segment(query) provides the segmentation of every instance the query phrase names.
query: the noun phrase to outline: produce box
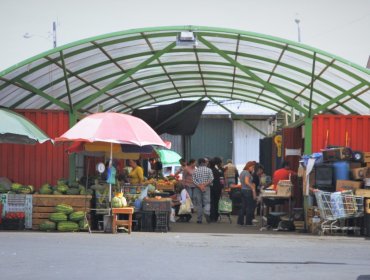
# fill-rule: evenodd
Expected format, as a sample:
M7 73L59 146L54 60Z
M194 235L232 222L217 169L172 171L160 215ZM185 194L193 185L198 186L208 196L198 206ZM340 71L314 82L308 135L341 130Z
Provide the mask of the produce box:
M153 198L147 198L143 200L142 207L143 211L159 211L161 212L166 211L170 212L171 210L171 201L173 201L169 198L163 198L159 199Z
M336 191L341 191L350 190L354 191L361 188L362 184L362 182L360 181L340 180L337 180L336 185Z
M356 189L355 194L357 196L362 196L368 198L370 198L370 189Z
M74 211L85 211L89 214L91 206L92 195L51 195L33 194L32 221L32 229L38 230L41 223L48 220L49 215L55 211L55 207L59 204L67 204L72 206Z
M156 185L156 189L159 190L170 191L174 191L175 187L175 184L171 182L157 182Z

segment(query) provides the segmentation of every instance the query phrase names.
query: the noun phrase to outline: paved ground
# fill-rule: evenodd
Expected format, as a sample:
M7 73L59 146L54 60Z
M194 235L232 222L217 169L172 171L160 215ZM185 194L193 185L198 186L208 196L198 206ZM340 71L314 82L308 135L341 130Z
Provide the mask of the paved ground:
M174 232L175 226L170 233L153 233L135 232L130 235L124 233L112 234L18 232L0 232L0 279L109 279L238 279L336 279L370 279L370 277L357 278L361 275L370 275L370 241L360 237L322 237L300 234L278 233L252 233L248 228L237 228L242 232L233 234L212 232L218 225L195 224L198 228L212 233L187 233Z

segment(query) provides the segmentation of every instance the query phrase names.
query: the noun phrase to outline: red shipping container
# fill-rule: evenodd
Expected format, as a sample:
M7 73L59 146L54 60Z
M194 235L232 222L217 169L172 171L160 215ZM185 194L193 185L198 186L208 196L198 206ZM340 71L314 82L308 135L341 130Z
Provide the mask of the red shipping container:
M365 115L361 116L357 115L319 115L314 117L313 121L312 142L312 152L319 152L327 146L329 145L336 146L345 146L349 147L353 150L368 152L370 151L370 115Z
M8 177L11 181L27 185L29 184L34 186L36 190L44 183L55 184L58 179L63 178L68 178L69 170L69 161L68 156L65 150L68 144L62 144L54 145L48 141L42 144L30 145L4 144L0 144L0 177ZM47 135L53 139L59 136L69 129L69 118L68 113L64 111L26 110L18 110L16 111L29 119L44 131Z

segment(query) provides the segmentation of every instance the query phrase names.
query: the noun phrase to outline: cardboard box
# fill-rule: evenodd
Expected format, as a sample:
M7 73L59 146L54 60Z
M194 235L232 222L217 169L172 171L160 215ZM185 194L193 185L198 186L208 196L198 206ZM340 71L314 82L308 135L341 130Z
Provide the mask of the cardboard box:
M277 185L277 196L290 197L292 193L292 184L290 180L280 180Z
M365 213L370 214L370 199L365 199Z
M336 191L341 191L350 190L354 191L361 188L361 187L363 183L362 181L358 181L342 180L337 180L336 185Z
M356 189L355 194L357 196L362 196L368 198L370 198L370 189Z
M365 178L366 176L368 171L366 170L369 168L365 167L361 167L363 168L359 168L351 169L352 177L355 180L360 180Z
M370 152L365 152L364 155L364 162L369 163L370 163Z
M349 162L350 169L361 168L362 166L361 162Z

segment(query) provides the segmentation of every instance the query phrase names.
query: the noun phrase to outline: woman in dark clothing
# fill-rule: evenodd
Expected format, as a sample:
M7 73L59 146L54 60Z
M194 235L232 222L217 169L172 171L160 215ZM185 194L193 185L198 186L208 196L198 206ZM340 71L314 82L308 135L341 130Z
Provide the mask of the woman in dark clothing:
M224 186L223 178L224 176L222 165L222 160L218 157L214 157L210 162L210 169L212 170L214 179L211 188L211 205L210 214L211 222L215 222L217 221L219 216L218 211L218 206L221 195L222 190Z

